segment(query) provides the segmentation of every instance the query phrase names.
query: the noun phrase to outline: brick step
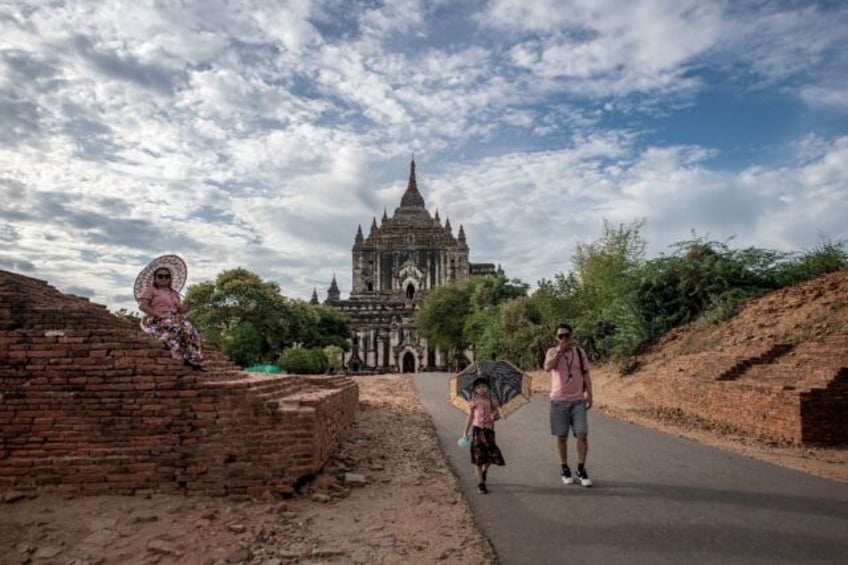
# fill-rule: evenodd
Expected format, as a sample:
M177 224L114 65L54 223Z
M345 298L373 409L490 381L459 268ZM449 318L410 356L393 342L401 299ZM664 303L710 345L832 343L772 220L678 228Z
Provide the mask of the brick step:
M839 370L831 367L819 367L815 368L786 365L764 365L753 367L741 378L736 381L741 384L754 383L768 386L785 387L791 387L792 389L805 390L828 387L839 376Z
M230 388L236 393L248 394L264 402L273 402L295 394L300 394L304 391L312 388L309 383L302 379L279 375L273 377L261 378L251 377L225 381L213 381L210 385Z
M296 393L308 388L307 384L299 380L287 380L283 382L265 384L258 386L251 386L248 390L260 399L266 400L277 399L291 394Z
M744 374L751 370L752 367L759 365L765 365L773 363L780 358L792 351L795 345L786 343L780 343L772 346L767 350L758 355L740 360L733 366L727 370L717 375L715 379L719 381L726 381L737 380Z

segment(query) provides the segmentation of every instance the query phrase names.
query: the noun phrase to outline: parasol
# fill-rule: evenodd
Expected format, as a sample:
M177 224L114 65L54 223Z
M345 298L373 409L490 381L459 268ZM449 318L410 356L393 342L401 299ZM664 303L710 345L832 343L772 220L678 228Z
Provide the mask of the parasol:
M134 285L134 295L137 301L144 290L148 287L153 285L153 276L157 269L167 269L171 274L171 288L179 293L182 289L187 279L187 268L183 259L176 255L171 254L160 256L154 259L143 268L136 278Z
M481 377L488 380L491 393L499 404L501 416L505 418L530 401L532 379L507 361L483 361L473 363L460 373L449 380L449 397L452 404L467 413L469 408L467 404L473 395L473 383L476 379Z

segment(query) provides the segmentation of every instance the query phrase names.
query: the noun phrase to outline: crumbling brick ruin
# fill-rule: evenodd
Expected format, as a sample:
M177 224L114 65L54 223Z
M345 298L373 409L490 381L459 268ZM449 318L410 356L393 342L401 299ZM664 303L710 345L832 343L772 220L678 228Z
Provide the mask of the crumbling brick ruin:
M843 270L797 286L786 288L746 304L738 315L721 325L696 331L690 325L669 333L657 349L666 353L650 360L641 370L651 381L649 401L661 410L674 411L767 440L797 444L848 445L848 271Z
M290 493L297 481L320 470L338 443L341 431L353 422L358 405L358 386L348 377L258 376L243 372L214 351L207 352L208 372L197 372L170 358L162 344L140 330L136 321L118 317L83 298L62 294L45 282L0 270L0 490L32 491L37 489L89 494L132 494L142 492L179 492L215 495L273 493Z

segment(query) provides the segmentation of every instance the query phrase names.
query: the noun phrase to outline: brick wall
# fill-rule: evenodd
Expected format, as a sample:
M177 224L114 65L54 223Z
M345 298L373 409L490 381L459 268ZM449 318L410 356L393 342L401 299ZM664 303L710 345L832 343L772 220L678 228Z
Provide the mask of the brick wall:
M208 373L198 373L172 359L159 342L140 331L136 322L117 317L82 298L62 294L44 282L0 270L0 488L20 490L51 489L74 492L131 494L141 491L181 492L225 495L234 493L289 492L301 477L320 471L337 444L340 432L354 421L358 405L358 386L348 378L245 374L215 351L207 351Z
M848 439L848 361L842 353L847 336L837 335L821 341L791 345L785 343L747 349L727 350L719 354L707 353L678 356L663 364L648 368L652 372L650 400L658 407L680 411L720 425L733 427L760 438L800 444L847 445Z

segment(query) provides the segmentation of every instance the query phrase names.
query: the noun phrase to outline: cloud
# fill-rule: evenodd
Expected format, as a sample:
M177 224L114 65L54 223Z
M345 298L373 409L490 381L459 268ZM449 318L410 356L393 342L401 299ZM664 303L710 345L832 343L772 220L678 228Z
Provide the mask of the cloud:
M644 218L653 253L697 232L789 249L814 244L822 230L836 239L847 236L839 217L846 215L845 136L846 7L830 4L577 0L567 2L502 0L468 3L410 0L388 3L279 2L95 3L72 0L64 3L16 2L0 9L0 263L85 293L109 306L134 308L129 290L140 267L165 251L183 254L190 264L190 283L212 278L224 269L242 266L279 282L287 295L308 299L315 286L322 298L334 272L344 294L350 288L350 251L357 228L394 211L405 188L410 155L416 154L420 188L430 209L467 232L473 262L496 262L529 284L567 268L576 242L597 238L605 220L625 223ZM738 98L750 102L749 128L739 128L711 109ZM719 133L712 141L699 134L705 123Z
M130 81L138 85L165 95L172 94L183 80L181 74L159 65L140 62L135 56L98 48L94 46L89 38L77 34L69 42L69 47L73 50L98 72L107 78L121 80Z

